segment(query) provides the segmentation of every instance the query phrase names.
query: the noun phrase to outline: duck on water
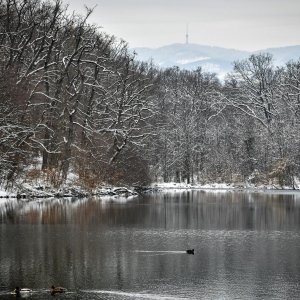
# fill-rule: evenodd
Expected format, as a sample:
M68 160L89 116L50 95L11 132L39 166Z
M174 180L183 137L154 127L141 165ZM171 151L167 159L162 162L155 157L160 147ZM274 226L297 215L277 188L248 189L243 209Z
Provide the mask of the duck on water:
M56 287L53 285L52 284L50 291L52 295L53 295L66 292L66 289L62 287Z
M190 249L186 250L187 255L188 254L190 254L194 255L194 249Z

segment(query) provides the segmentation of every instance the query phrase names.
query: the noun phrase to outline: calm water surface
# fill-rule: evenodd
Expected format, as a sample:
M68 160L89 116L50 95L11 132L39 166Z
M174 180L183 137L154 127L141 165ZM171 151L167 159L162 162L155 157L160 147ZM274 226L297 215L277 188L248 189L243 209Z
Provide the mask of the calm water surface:
M300 299L300 194L289 194L230 192L217 193L197 191L150 194L127 201L120 199L69 199L34 201L26 202L18 200L0 200L0 299L15 299L10 293L16 285L34 289L27 299L53 299L48 290L51 284L68 288L68 293L55 296L60 299L228 299ZM195 248L195 255L189 255L184 252L189 248Z

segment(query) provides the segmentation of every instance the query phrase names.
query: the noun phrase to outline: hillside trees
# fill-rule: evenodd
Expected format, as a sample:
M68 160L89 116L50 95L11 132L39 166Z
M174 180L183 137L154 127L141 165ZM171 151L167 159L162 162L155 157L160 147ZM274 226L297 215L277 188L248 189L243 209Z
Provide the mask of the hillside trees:
M12 88L21 92L22 109L10 90L8 100L5 100L5 90L1 91L1 104L3 108L3 124L1 128L1 138L4 142L10 139L10 132L5 128L9 109L22 117L12 119L18 123L18 128L28 127L20 132L27 132L18 145L36 157L42 156L42 170L55 173L56 185L66 181L69 171L77 165L84 154L91 160L102 161L101 169L110 168L124 149L141 145L147 134L147 118L152 116L149 92L151 83L147 76L148 68L134 61L124 42L117 42L114 38L99 32L97 28L88 24L87 19L92 10L87 10L86 16L68 15L60 0L46 2L37 0L19 1L5 0L0 3L1 15L0 31L1 49L1 82L6 83L5 73L12 74L13 81ZM1 142L2 157L12 155ZM17 153L21 150L14 146L9 150ZM18 163L19 159L13 158L14 163ZM23 85L26 92L22 92ZM3 163L1 167L6 168Z
M192 183L241 181L259 173L266 183L271 178L277 178L282 185L294 183L294 176L299 176L300 83L300 61L293 61L282 67L275 67L270 54L255 54L245 60L234 63L234 72L221 84L216 75L199 69L193 71L181 70L177 67L161 70L151 64L138 62L126 43L104 33L87 21L92 11L88 9L85 16L69 15L61 0L50 1L32 0L0 0L0 181L14 183L19 175L23 176L33 165L41 175L45 174L52 184L59 185L66 182L71 173L75 173L81 182L91 187L97 186L100 182L135 184L143 184L160 180Z
M158 163L156 167L156 172L160 173L165 181L173 180L178 181L194 182L197 176L199 181L200 172L204 169L206 157L205 143L207 143L207 129L208 123L211 118L216 112L215 105L217 95L215 91L219 88L219 83L215 75L203 72L201 69L194 71L181 71L177 68L171 68L161 73L160 78L160 90L159 121L157 135L154 142L156 145L156 150L160 155L156 157Z
M228 76L224 84L220 84L213 74L206 73L199 69L195 71L182 71L177 68L169 69L160 73L160 91L158 95L158 113L160 117L156 125L158 129L156 136L153 142L156 146L151 151L155 152L155 161L151 164L155 179L160 177L165 181L184 181L188 183L214 181L226 182L243 181L255 173L261 174L259 181L266 183L276 177L281 185L286 184L291 185L299 162L299 152L297 146L299 142L298 126L299 86L299 67L296 62L290 62L286 67L276 68L273 63L272 57L268 54L251 55L247 60L235 62L235 71Z
M245 120L243 127L248 127L247 131L247 135L243 135L244 145L242 153L247 153L246 157L244 174L248 175L256 169L266 174L271 173L281 164L288 161L287 165L293 164L297 161L295 157L291 158L291 153L290 151L299 139L295 131L295 110L297 106L297 94L293 89L290 80L294 81L297 73L297 68L293 68L291 62L285 67L279 68L274 66L272 57L268 54L251 55L249 59L235 63L234 72L227 84L228 88L224 94L224 98L237 114L242 113L241 117ZM291 184L292 173L289 169L288 179L286 183ZM252 124L251 128L246 124ZM230 86L230 82L235 84Z
M282 73L282 77L280 89L281 99L283 103L282 118L282 125L280 138L281 144L280 151L282 160L286 162L286 174L288 178L288 182L294 184L294 177L295 175L299 176L300 168L300 140L299 136L300 126L300 60L296 61L290 61L286 66Z
M26 102L24 101L24 97L28 92L25 85L16 86L16 80L12 71L10 70L4 69L2 64L0 68L0 96L1 98L0 105L0 169L1 167L0 181L4 181L8 183L13 183L15 179L15 175L22 171L22 163L28 163L31 154L26 143L29 136L33 134L32 128L30 125L30 118L26 114Z

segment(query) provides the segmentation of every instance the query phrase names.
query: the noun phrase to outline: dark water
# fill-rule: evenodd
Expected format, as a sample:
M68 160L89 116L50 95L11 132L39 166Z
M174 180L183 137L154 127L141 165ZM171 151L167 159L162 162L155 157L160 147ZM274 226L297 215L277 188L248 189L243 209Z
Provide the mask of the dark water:
M281 195L277 194L230 192L217 193L193 191L187 192L157 194L135 198L129 201L102 199L70 200L66 199L34 202L8 201L0 200L0 299L15 299L10 293L16 285L33 289L32 293L27 295L27 299L53 299L48 290L52 284L68 288L68 293L55 296L61 299L300 299L300 196L296 194ZM195 247L195 255L187 255L184 250Z

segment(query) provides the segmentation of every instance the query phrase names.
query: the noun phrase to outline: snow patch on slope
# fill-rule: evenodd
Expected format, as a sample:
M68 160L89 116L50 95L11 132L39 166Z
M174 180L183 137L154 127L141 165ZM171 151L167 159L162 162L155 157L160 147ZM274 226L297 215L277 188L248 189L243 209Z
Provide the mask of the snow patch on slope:
M196 62L201 61L208 60L211 58L209 57L194 57L196 58L185 59L181 59L176 61L177 64L183 65Z

